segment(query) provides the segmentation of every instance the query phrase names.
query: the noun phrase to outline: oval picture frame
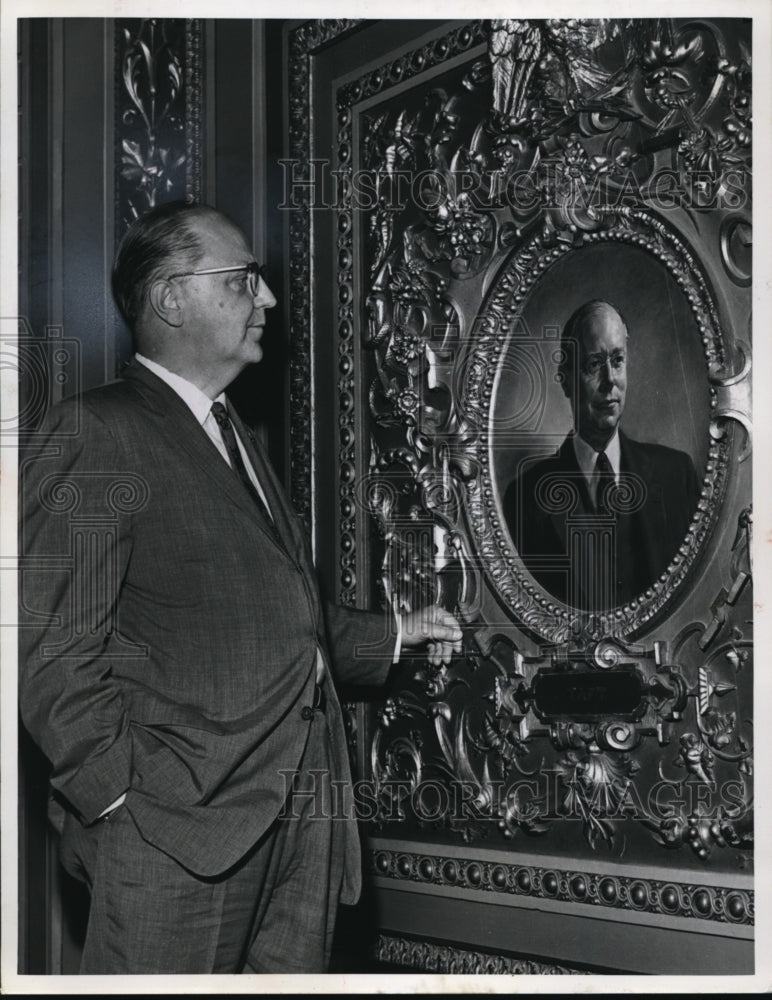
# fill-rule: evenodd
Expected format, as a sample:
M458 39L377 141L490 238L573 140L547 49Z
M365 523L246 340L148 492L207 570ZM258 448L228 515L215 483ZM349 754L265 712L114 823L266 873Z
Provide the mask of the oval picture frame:
M721 323L715 298L696 255L676 231L649 211L618 207L611 212L597 211L597 223L590 231L540 229L516 245L498 271L475 322L476 333L462 369L461 399L472 402L479 426L472 450L479 472L478 480L467 485L466 501L469 525L484 573L501 604L519 624L548 642L560 644L589 627L596 634L632 638L641 633L674 600L702 554L718 519L727 484L734 432L717 411L717 385L721 385L733 344ZM664 571L640 595L623 605L595 611L574 608L561 602L538 584L516 549L502 513L500 491L495 471L496 426L495 403L502 366L514 341L514 331L523 331L523 317L530 298L560 260L597 246L638 248L664 267L683 293L701 339L708 404L705 416L705 464L698 472L700 487L698 504L682 542Z

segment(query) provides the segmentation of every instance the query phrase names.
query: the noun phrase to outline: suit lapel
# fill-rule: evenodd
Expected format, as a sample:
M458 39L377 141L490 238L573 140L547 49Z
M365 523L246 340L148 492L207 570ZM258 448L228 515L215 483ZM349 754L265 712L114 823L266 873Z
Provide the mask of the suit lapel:
M664 529L666 515L662 484L658 468L646 448L631 440L620 432L621 458L621 468L639 478L645 491L645 498L640 511L655 536L660 536Z
M573 435L569 434L564 441L556 457L556 466L559 476L577 489L579 500L577 506L571 511L551 515L553 525L560 539L561 550L570 560L569 572L577 607L588 608L590 602L582 567L583 556L579 556L579 565L574 562L576 555L569 550L568 537L568 522L576 515L594 515L594 508L585 476L579 467L573 443ZM585 529L580 527L579 531L584 535Z
M287 502L271 464L253 432L245 426L229 401L228 411L234 426L245 448L265 495L276 530L287 552L295 552L297 548L295 536L291 524L291 515L287 507Z
M227 465L216 447L186 404L170 386L139 362L131 361L120 376L135 385L147 407L157 415L160 429L173 442L174 446L185 451L195 465L211 479L213 487L223 496L251 517L267 538L281 549L271 528L240 480ZM234 419L234 424L246 447L248 438L241 422ZM263 486L262 470L255 469ZM274 508L271 496L267 494L272 513Z
M631 522L639 539L636 549L636 558L643 578L651 579L655 572L652 561L653 557L662 548L662 540L666 535L666 513L662 485L657 467L646 450L620 432L621 458L621 469L630 473L640 480L645 492L645 499L640 509L631 515Z

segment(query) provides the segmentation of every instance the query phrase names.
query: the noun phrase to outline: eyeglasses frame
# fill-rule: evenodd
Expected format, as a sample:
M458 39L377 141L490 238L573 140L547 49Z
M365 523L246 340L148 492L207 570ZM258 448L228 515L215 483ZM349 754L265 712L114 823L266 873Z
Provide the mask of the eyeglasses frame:
M257 295L260 279L265 280L266 270L266 265L261 265L256 261L252 261L248 264L196 270L189 272L178 273L167 276L167 280L183 277L225 273L240 271L246 271L250 284L250 291L253 298Z

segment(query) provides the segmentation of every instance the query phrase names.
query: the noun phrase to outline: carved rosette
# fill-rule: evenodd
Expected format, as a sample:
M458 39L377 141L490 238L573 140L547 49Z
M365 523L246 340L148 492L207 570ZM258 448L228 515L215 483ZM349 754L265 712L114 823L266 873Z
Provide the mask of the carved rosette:
M697 880L688 883L670 880L542 866L537 864L518 864L505 861L475 860L443 855L431 851L419 854L403 850L372 849L368 856L370 873L377 877L398 881L409 881L419 885L447 886L468 893L470 897L491 894L579 903L593 908L621 910L693 919L698 921L744 925L753 925L755 917L755 896L752 890L704 884Z

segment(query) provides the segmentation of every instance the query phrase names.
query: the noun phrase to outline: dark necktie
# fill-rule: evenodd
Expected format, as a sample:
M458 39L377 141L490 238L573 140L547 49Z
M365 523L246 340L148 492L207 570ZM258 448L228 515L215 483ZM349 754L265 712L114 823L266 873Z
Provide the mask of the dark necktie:
M225 407L221 402L214 402L211 411L220 428L223 439L230 457L233 470L237 473L243 484L269 523L273 528L273 521L265 504L250 478L242 457L236 438L232 423Z
M595 468L595 499L596 511L599 516L609 516L613 511L613 506L609 508L609 501L611 493L616 481L611 465L604 451L598 453Z

